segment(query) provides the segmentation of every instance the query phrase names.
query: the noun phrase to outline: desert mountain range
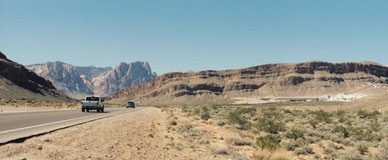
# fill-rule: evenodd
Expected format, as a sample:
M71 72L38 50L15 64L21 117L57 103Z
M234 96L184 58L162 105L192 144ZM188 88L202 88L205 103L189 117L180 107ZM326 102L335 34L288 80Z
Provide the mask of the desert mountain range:
M107 96L120 90L126 88L147 82L155 78L157 73L152 72L148 62L121 63L116 67L114 69L110 67L103 68L91 66L85 67L79 67L57 61L58 62L49 62L41 64L30 65L26 67L40 76L45 78L52 82L57 89L63 92L70 97L79 99L82 98L86 95L96 95Z
M124 102L131 100L146 104L173 104L192 103L196 104L211 103L227 103L232 101L237 97L260 97L264 98L277 97L312 97L333 94L348 94L359 93L368 88L388 84L388 67L373 63L368 62L350 63L307 62L306 63L288 64L271 64L263 65L241 69L217 71L212 70L197 72L176 72L164 74L144 84L121 90L111 96L112 101Z
M66 96L56 89L51 82L37 75L33 72L27 69L22 65L12 61L8 59L4 54L0 52L0 99L28 99L54 101L65 101L70 100Z
M4 54L0 53L0 99L18 99L69 100L63 93L74 98L81 98L86 95L96 95L109 96L110 100L117 102L135 101L142 104L193 104L216 103L230 103L241 97L258 97L262 98L285 97L315 97L340 94L361 94L372 88L383 88L388 86L388 67L380 64L370 62L332 63L316 61L312 62L289 64L269 64L240 69L215 71L211 70L196 72L172 72L157 77L147 62L120 63L116 68L108 67L104 68L94 67L79 67L61 62L49 62L25 67L8 59Z

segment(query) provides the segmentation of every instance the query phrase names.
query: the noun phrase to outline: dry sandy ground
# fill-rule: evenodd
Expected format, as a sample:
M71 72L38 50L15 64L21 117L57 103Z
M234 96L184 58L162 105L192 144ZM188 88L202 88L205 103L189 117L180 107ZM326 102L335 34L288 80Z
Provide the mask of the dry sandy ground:
M0 155L1 159L79 159L215 159L211 155L209 149L202 146L198 146L190 148L181 148L175 147L179 138L173 138L174 135L169 134L169 138L166 137L167 131L166 129L169 124L167 114L156 108L144 108L144 109L100 120L57 131L37 137L31 138L22 143L7 144L0 147Z

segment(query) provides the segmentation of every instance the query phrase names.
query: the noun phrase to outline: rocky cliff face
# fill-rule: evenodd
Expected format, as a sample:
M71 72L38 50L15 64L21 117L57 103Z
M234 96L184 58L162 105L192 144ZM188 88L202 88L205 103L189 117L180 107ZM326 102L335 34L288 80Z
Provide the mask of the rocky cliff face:
M134 86L145 83L155 78L156 74L152 72L150 67L147 62L135 62L130 64L122 63L113 70L106 72L102 74L97 77L93 78L93 82L95 89L95 93L101 95L105 93L109 95L114 93L122 89Z
M45 78L53 83L56 87L56 88L60 90L66 94L72 97L77 98L84 95L91 95L93 94L93 90L87 85L87 81L85 82L74 66L60 62L47 62L47 63L40 65L38 65L28 66L29 69L34 72L40 76Z
M156 74L152 72L150 67L147 62L136 62L128 64L122 63L114 69L110 67L102 68L92 66L86 67L80 67L74 66L60 62L48 62L44 64L30 65L28 68L43 77L51 81L57 88L73 98L82 98L87 95L96 95L107 96L121 89L144 83L156 77Z
M189 73L179 72L165 74L158 77L148 83L122 90L112 95L113 100L121 101L134 100L145 103L160 102L176 102L199 101L203 100L208 101L216 100L227 101L234 97L282 97L305 96L321 96L326 94L351 93L369 86L372 84L388 84L388 68L380 65L368 63L338 63L316 62L306 62L308 63L288 64L270 64L235 70L213 71L205 71Z
M33 72L27 69L23 66L8 59L5 55L0 52L0 98L12 99L15 98L33 99L50 100L67 100L68 98L66 97L54 87L52 83L39 76Z
M89 66L85 67L75 67L75 70L82 76L86 78L84 79L91 80L96 77L97 77L103 73L113 70L112 69L111 67L104 67L106 68L92 66Z

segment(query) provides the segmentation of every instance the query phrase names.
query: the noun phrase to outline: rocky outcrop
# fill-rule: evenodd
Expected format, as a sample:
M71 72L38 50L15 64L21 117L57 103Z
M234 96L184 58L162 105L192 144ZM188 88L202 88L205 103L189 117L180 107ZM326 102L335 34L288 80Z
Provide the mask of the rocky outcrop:
M93 78L97 77L103 73L113 70L112 69L111 67L99 67L91 66L87 66L85 67L75 67L75 69L78 73L79 74L84 77L88 80L92 80Z
M69 99L66 97L54 87L52 83L34 73L23 66L8 59L5 55L0 52L0 90L1 94L0 98L6 98L10 99L14 98L35 99L45 97L46 100L50 99L51 100L55 99L60 100L64 100Z
M152 72L150 67L147 62L122 63L114 69L110 67L102 68L92 66L84 67L79 67L61 62L46 62L48 63L27 66L28 68L43 77L51 81L57 88L65 93L69 96L75 98L82 98L87 95L96 95L107 96L122 89L126 88L147 82L156 77L156 74Z
M145 84L121 90L111 96L113 100L121 101L134 100L145 103L160 102L164 100L172 103L181 99L188 100L198 101L202 98L211 97L221 97L228 99L238 96L248 97L252 96L267 97L313 96L318 96L326 94L345 93L349 93L358 90L371 84L387 84L388 80L388 68L377 64L369 63L338 63L316 62L306 62L308 63L288 64L270 64L235 70L190 72L176 72L164 74Z
M156 74L152 72L148 62L135 62L130 64L122 63L113 70L106 72L96 77L92 80L95 89L95 93L101 95L109 95L114 93L122 89L134 86L145 83L155 78Z
M34 72L40 76L45 78L53 83L56 87L58 89L68 95L74 98L79 98L84 96L85 95L91 95L93 94L93 90L86 85L83 79L74 66L60 62L56 61L58 62L48 62L44 64L40 65L36 65L28 66L29 69Z

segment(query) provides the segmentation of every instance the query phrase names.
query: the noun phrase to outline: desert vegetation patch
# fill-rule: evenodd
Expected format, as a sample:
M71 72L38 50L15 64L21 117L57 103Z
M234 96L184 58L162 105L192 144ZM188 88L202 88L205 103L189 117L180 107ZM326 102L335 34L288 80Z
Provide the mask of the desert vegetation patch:
M372 110L345 111L339 110L335 111L315 110L291 110L273 105L269 106L220 105L202 106L185 106L175 107L163 106L162 110L171 114L171 122L167 130L173 134L182 135L182 139L187 141L194 148L198 145L204 145L212 150L213 158L240 159L280 160L295 159L341 159L345 160L372 159L387 159L388 155L388 146L387 142L388 134L388 113Z

